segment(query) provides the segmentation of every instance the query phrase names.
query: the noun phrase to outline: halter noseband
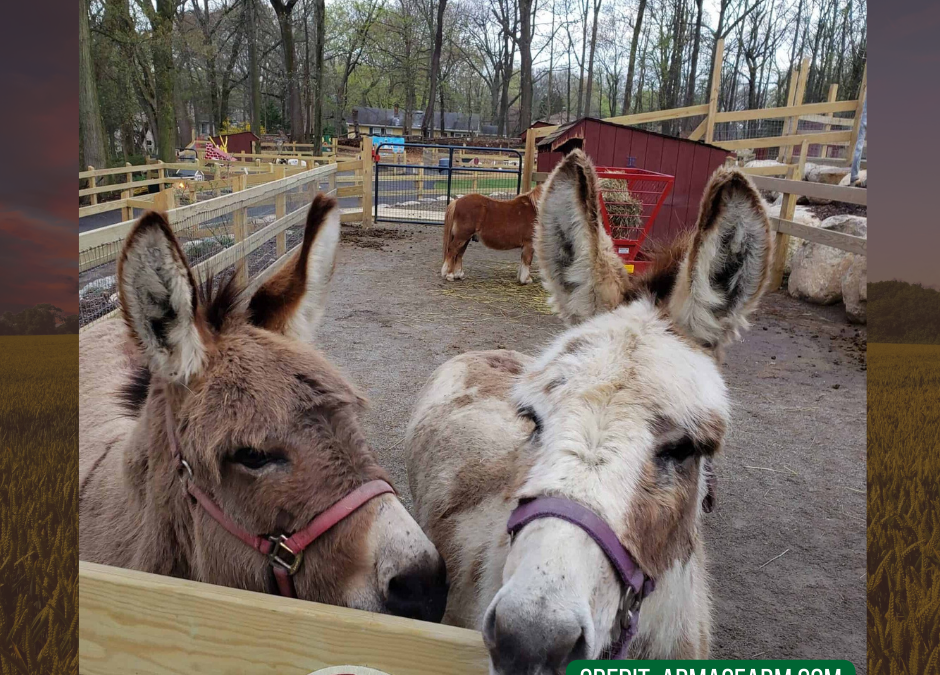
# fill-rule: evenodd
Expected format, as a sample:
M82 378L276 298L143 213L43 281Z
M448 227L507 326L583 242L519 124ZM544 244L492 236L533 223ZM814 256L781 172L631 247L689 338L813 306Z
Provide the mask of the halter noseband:
M527 524L536 519L550 517L562 519L579 527L595 541L607 557L624 586L624 594L621 601L621 631L619 637L608 650L614 659L624 659L630 643L637 632L639 610L642 602L655 588L655 581L644 573L633 557L621 543L611 527L593 511L573 501L563 498L543 496L523 501L512 513L506 527L511 539Z
M383 480L374 480L361 485L310 521L307 526L291 535L254 535L240 526L227 516L215 502L193 482L193 472L191 466L182 456L171 409L167 400L166 405L166 429L177 470L186 489L195 501L217 522L227 531L250 547L267 557L275 578L281 596L297 598L293 577L301 566L305 549L334 526L374 498L384 494L395 493L394 488Z

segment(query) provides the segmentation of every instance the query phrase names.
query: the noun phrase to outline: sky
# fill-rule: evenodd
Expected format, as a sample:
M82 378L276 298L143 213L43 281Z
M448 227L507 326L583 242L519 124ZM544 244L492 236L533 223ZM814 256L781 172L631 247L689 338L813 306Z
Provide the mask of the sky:
M940 4L933 0L905 0L901 2L869 2L869 128L874 130L870 140L868 156L875 168L874 195L868 208L873 223L869 230L869 281L898 279L940 287L940 172L937 167L940 156L940 90L938 76L940 69Z
M69 313L77 313L78 254L77 202L75 197L78 143L78 45L77 16L74 11L64 11L69 3L42 13L41 19L36 16L36 3L18 2L4 6L4 28L0 46L0 136L0 287L0 311L18 311L39 303L50 303Z

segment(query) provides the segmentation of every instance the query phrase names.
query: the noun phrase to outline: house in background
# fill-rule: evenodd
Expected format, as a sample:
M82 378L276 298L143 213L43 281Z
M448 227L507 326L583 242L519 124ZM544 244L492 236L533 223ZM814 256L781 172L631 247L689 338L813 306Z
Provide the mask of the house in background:
M352 115L348 130L348 135L351 139L362 135L377 136L404 136L404 111L397 106L391 109L358 106L352 108ZM444 137L479 135L490 125L483 125L479 115L454 112L444 112ZM424 116L424 111L413 111L412 116L411 135L419 134ZM441 137L441 115L439 111L434 112L433 137Z

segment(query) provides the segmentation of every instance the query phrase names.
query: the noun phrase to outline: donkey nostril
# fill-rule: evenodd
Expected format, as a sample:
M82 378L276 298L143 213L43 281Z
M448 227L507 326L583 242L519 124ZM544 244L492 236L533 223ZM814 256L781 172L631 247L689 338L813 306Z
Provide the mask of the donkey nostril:
M482 633L496 672L505 675L520 673L564 673L567 665L573 661L586 659L589 651L585 630L574 616L555 616L534 621L528 613L521 614L511 606L498 615L494 606L485 614Z
M386 609L393 615L437 623L442 620L446 606L448 587L445 568L442 560L438 560L436 564L415 568L398 574L388 581L386 600Z

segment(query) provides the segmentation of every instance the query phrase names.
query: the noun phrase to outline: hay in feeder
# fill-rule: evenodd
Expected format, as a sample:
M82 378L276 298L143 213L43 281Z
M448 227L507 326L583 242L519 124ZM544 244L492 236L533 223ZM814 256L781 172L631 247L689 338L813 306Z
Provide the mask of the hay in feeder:
M643 226L643 203L629 192L626 180L609 178L600 179L600 188L609 219L611 230L611 238L616 239L637 239Z

